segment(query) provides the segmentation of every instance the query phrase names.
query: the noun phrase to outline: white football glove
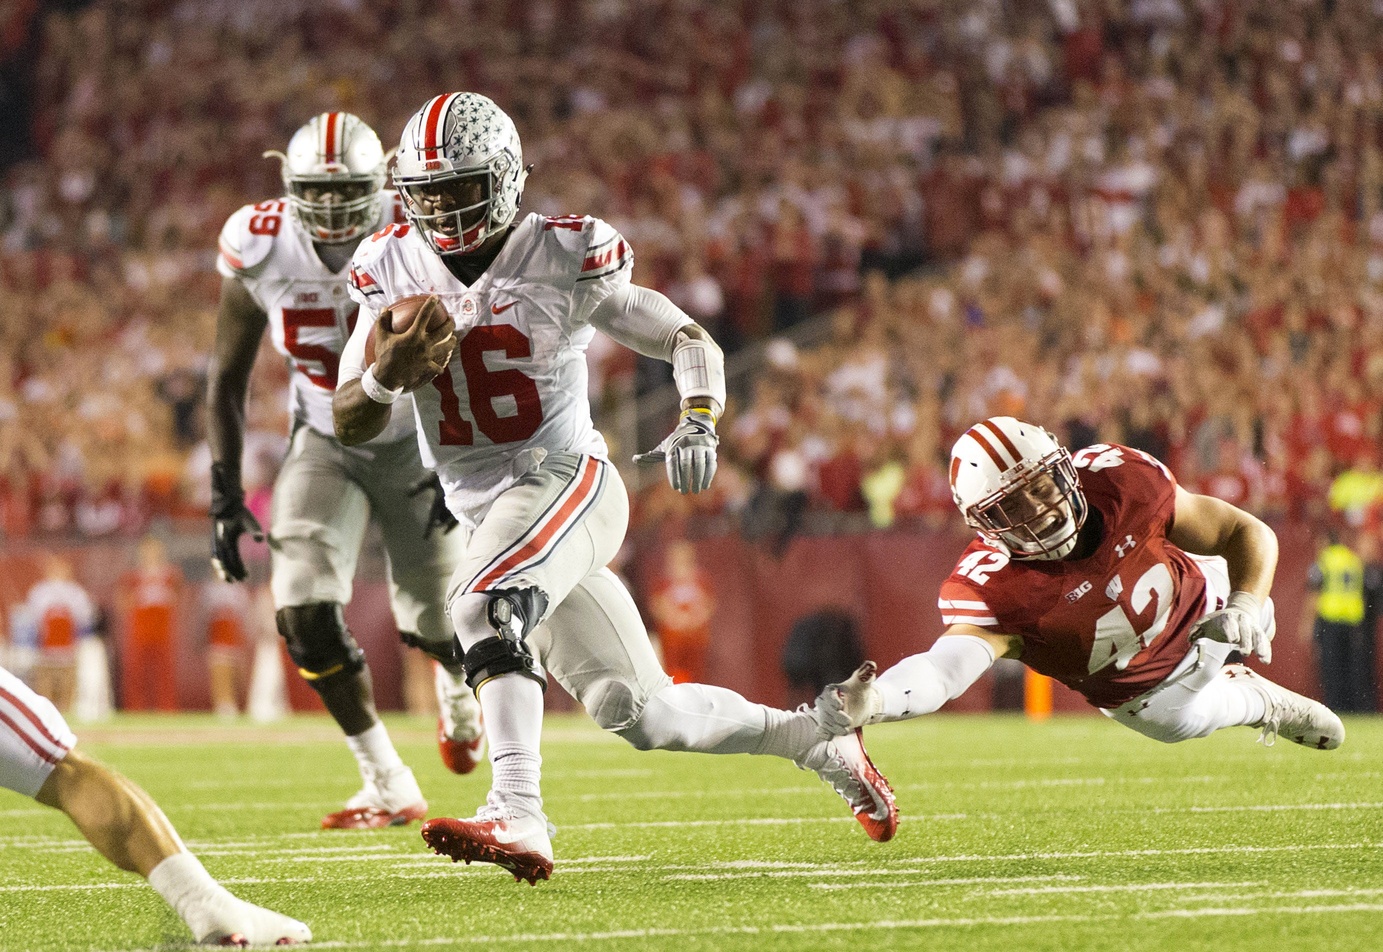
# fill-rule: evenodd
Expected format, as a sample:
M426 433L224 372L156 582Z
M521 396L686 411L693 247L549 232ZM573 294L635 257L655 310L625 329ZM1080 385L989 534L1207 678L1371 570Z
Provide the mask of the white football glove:
M715 429L715 418L708 409L693 408L684 412L679 425L654 450L634 456L633 461L637 464L665 461L670 486L684 494L701 492L709 487L716 471L718 438Z
M818 734L824 738L844 735L873 721L882 712L882 697L873 682L877 673L877 665L871 661L866 661L843 683L827 685L815 700L815 707L818 723Z
M1190 640L1207 639L1231 645L1246 657L1253 654L1266 664L1272 661L1271 643L1275 633L1275 618L1270 614L1266 629L1263 623L1263 607L1258 598L1250 593L1242 591L1231 592L1224 608L1206 615L1193 625L1188 636Z

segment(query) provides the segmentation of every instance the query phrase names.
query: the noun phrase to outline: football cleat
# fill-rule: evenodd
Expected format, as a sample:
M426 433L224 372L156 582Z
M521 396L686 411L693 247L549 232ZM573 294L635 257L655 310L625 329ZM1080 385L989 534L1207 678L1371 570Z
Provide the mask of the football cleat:
M538 880L549 880L553 869L552 829L542 814L522 813L497 805L494 796L472 819L433 818L422 825L421 836L436 854L450 857L454 861L493 863L510 872L516 881L525 881L534 886Z
M426 818L427 804L411 771L407 766L401 765L388 773L365 770L365 786L347 801L344 809L327 815L322 821L322 829L372 829L403 825Z
M304 923L273 911L227 895L227 901L210 914L210 929L198 938L199 944L234 947L294 945L311 941L312 933Z
M805 769L812 769L846 801L854 815L871 839L885 843L895 835L899 820L898 810L893 792L887 780L873 764L864 748L861 729L857 728L850 733L815 743L796 763Z
M1258 691L1265 701L1266 714L1262 722L1251 725L1263 729L1258 740L1265 746L1272 746L1277 736L1283 736L1298 744L1316 749L1327 750L1338 748L1345 740L1345 728L1339 717L1323 704L1287 689L1263 677L1242 664L1230 664L1223 667L1224 676L1231 678L1247 678L1250 687Z
M436 692L440 713L438 723L438 749L443 763L454 774L469 774L484 759L486 746L484 730L479 703L473 692L465 682L464 674L455 678L439 664L434 663Z

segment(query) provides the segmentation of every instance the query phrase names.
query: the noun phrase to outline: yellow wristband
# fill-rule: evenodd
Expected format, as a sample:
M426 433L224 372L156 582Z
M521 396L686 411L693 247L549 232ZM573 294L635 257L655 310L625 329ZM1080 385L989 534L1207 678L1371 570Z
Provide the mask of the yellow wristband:
M710 417L712 426L716 425L718 421L717 417L709 408L699 407L693 407L681 411L680 419L686 419L691 413L703 413Z

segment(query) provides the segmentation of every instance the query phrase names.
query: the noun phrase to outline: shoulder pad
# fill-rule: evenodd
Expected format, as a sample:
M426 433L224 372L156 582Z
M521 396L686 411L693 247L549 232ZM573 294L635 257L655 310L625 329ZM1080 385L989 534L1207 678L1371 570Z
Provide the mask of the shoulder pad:
M276 237L285 225L285 220L289 214L286 201L279 199L243 206L228 219L221 232L218 243L218 269L222 274L231 277L251 272L267 259Z
M401 252L402 240L413 228L408 224L390 223L361 242L355 250L349 270L350 292L355 299L369 301L372 306L378 307L384 292L378 281L378 272L383 267L387 267L386 261Z

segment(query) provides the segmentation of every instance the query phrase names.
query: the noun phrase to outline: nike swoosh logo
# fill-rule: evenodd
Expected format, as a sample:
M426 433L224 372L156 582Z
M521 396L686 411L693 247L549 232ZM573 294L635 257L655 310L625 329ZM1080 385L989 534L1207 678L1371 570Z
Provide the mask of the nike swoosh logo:
M518 300L513 300L503 305L492 305L491 310L493 315L499 315L519 303Z

